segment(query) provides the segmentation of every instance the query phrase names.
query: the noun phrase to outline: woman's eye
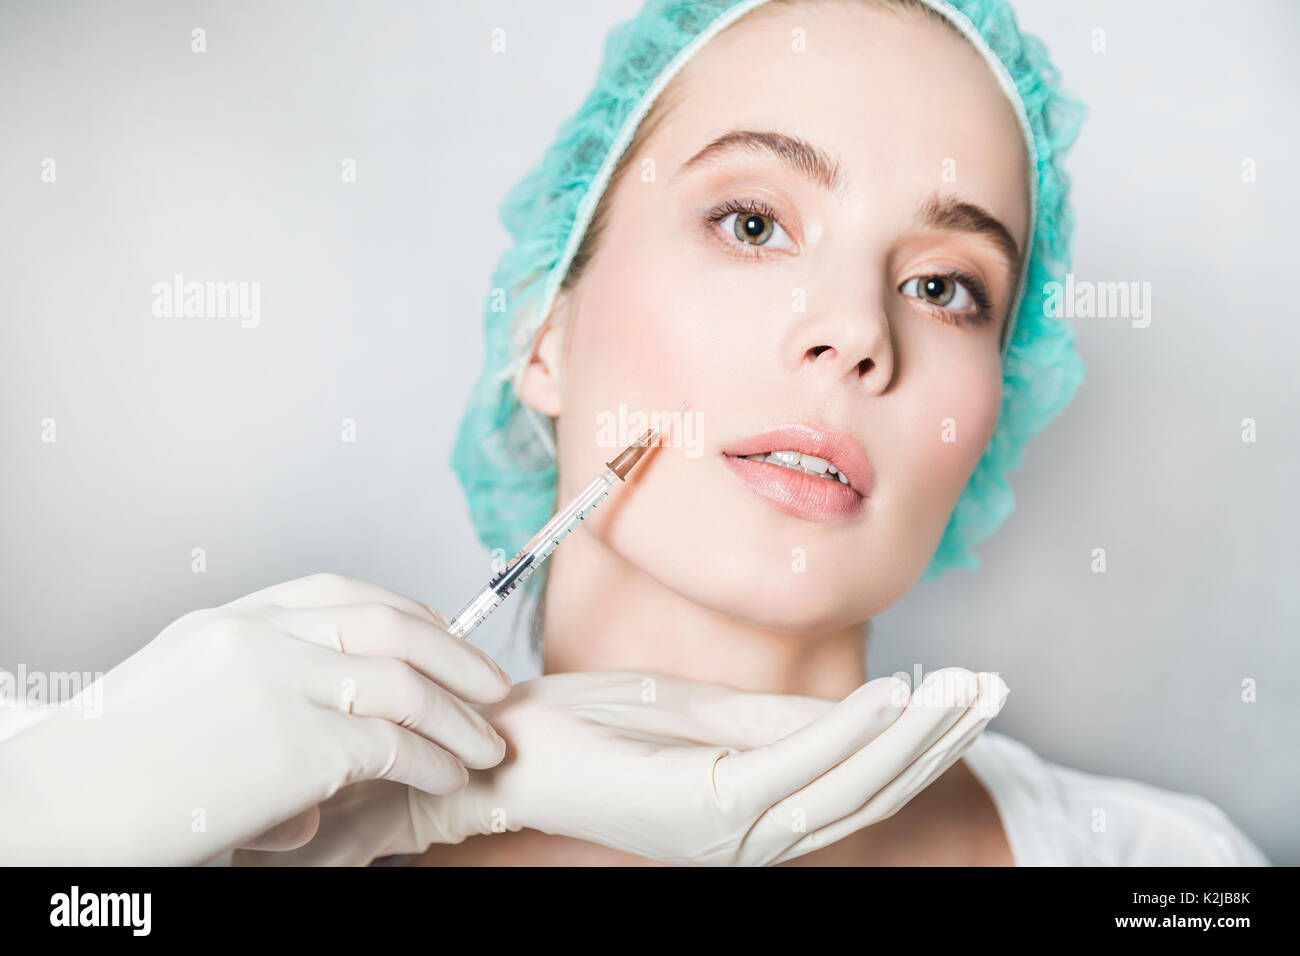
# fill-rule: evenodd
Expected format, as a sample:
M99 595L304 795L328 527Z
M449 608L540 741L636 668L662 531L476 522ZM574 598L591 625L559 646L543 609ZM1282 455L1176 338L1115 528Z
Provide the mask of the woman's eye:
M969 310L975 301L971 291L953 277L945 275L931 275L917 277L909 280L902 287L903 294L918 298L933 305L958 312Z
M730 238L747 246L797 251L794 242L770 210L757 208L735 203L729 203L708 217Z

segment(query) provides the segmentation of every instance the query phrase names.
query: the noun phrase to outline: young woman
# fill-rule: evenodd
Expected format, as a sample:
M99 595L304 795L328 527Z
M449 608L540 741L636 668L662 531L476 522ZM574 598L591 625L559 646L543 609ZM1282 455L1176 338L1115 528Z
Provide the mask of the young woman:
M551 559L534 629L546 673L633 669L769 692L841 699L865 680L865 626L923 577L973 563L968 547L994 531L1011 507L1005 475L1018 466L1024 444L1068 403L1083 375L1068 327L1044 315L1039 289L1068 269L1070 216L1061 156L1076 136L1083 108L1064 93L1039 41L1021 35L1006 4L832 0L651 3L612 35L596 90L502 208L518 243L501 262L488 315L488 358L453 456L484 542L509 554L613 455L599 439L600 423L621 408L668 412L686 398L699 429L696 449L662 448ZM952 768L895 815L790 864L1266 864L1258 849L1207 800L1053 766L1009 738L987 731ZM430 847L420 864L640 864L648 861L591 843L525 830Z

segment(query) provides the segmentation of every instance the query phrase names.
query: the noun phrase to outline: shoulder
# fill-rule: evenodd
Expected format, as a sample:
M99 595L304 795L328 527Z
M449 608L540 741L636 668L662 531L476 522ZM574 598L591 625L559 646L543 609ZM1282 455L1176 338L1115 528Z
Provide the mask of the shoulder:
M1087 773L1047 761L1018 740L987 730L968 750L964 759L994 800L1018 865L1175 866L1268 866L1270 861L1218 806L1199 796L1176 792L1128 779Z

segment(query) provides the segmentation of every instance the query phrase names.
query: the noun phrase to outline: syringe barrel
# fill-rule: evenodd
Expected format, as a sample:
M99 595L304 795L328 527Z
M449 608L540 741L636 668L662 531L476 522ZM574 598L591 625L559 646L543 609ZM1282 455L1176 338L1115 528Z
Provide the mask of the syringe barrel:
M544 525L515 556L508 564L450 623L448 632L464 638L481 623L517 587L530 577L567 535L571 533L613 488L619 477L608 467Z

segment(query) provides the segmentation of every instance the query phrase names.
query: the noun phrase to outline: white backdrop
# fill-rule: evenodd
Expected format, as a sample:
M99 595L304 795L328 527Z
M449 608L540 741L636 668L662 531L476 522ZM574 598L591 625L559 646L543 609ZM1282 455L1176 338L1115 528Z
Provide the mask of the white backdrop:
M448 460L460 411L482 360L481 307L505 237L496 206L588 92L609 25L634 13L639 2L185 2L0 4L0 449L0 668L107 671L180 614L318 569L381 582L454 614L489 571ZM868 661L872 675L951 665L1001 671L1013 694L995 726L1062 764L1201 794L1218 804L1278 863L1300 864L1297 661L1297 373L1300 313L1291 285L1300 192L1296 187L1299 6L1289 3L1160 3L1018 1L1021 23L1046 41L1068 84L1093 110L1072 158L1077 218L1075 271L1082 280L1151 282L1151 325L1086 318L1076 323L1088 379L1070 410L1030 446L1012 519L980 552L985 568L918 588L878 621ZM258 322L155 317L152 285L175 276L260 283ZM533 674L507 629L515 613L505 609L474 636L519 680ZM506 28L507 53L489 52L492 28ZM1107 573L1091 571L1091 550L1106 548ZM1241 441L1243 418L1257 421L1257 442ZM206 53L191 52L193 28L206 30ZM344 159L356 160L357 182L340 182ZM356 442L341 441L342 419L356 421ZM1257 702L1241 702L1244 680L1256 681ZM204 549L205 573L192 571L194 548ZM42 182L43 161L54 160L55 182Z

